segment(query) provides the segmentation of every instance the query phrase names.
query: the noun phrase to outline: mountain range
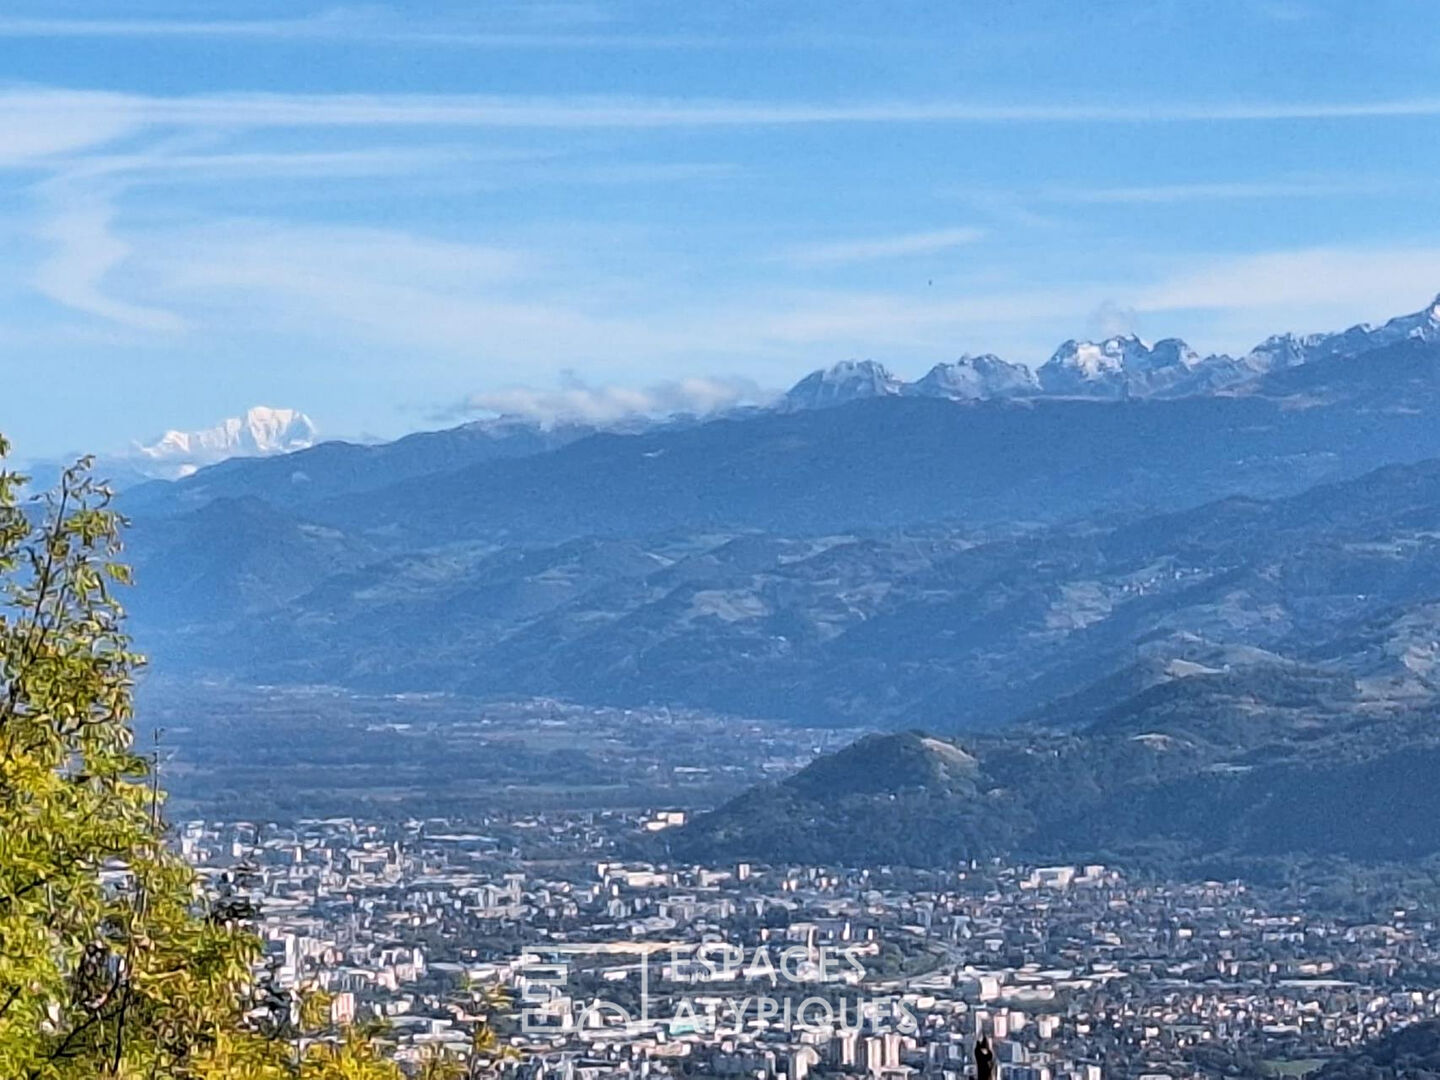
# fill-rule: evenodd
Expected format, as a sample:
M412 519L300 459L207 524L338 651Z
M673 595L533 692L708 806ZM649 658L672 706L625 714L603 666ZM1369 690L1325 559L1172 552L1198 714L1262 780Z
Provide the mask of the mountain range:
M1304 335L1282 334L1267 338L1242 358L1219 354L1202 357L1181 339L1169 338L1150 344L1131 334L1113 336L1098 342L1067 340L1036 370L986 354L938 364L913 384L902 381L876 361L847 361L805 377L783 397L782 406L790 409L826 407L864 398L908 395L966 401L1006 398L1060 397L1103 398L1179 397L1213 393L1250 384L1265 374L1320 361L1355 356L1404 341L1428 343L1440 342L1440 300L1439 296L1425 310L1394 318L1377 327L1362 323L1340 332Z
M1385 827L1398 806L1426 807L1440 669L1440 307L1370 328L1269 340L1244 359L1200 358L1177 342L1068 343L1032 377L990 357L967 358L907 385L862 362L803 379L783 403L711 419L680 417L618 431L493 419L372 447L329 442L281 456L235 460L123 493L140 587L133 599L134 629L163 673L266 684L321 683L371 690L555 696L597 705L675 704L734 714L934 735L865 749L902 762L900 778L876 793L842 761L694 826L681 841L705 851L758 854L734 814L818 825L839 815L877 843L868 856L920 859L892 818L898 798L918 823L939 814L957 840L944 853L1168 845L1250 853L1303 850L1415 852L1440 845L1426 821ZM778 829L768 854L864 855L809 833ZM1312 793L1373 791L1388 793L1342 821ZM983 398L975 380L1030 388Z
M1439 296L1426 310L1391 319L1379 327L1361 323L1342 332L1272 336L1239 359L1224 355L1201 356L1180 339L1170 338L1149 344L1132 334L1114 336L1098 342L1066 340L1038 370L989 354L963 355L957 361L940 363L915 382L904 382L874 360L848 360L808 374L771 406L780 411L824 408L875 397L910 396L964 401L1053 397L1100 398L1179 397L1211 393L1248 383L1269 372L1334 358L1352 356L1403 341L1440 342L1440 300ZM209 428L190 431L170 429L149 442L136 441L125 451L101 455L100 464L115 487L127 487L152 479L179 479L228 459L282 455L309 448L318 443L315 423L299 410L256 406ZM465 425L460 429L490 439L519 436L515 451L525 445L524 439L558 426L564 431L589 434L601 429L629 433L694 418L653 418L638 414L606 423L574 421L541 422L532 417L504 416ZM46 481L59 471L60 462L38 462L31 468ZM755 415L755 407L747 406L720 413L734 418ZM421 470L444 467L445 460L438 459ZM426 442L407 442L409 450Z

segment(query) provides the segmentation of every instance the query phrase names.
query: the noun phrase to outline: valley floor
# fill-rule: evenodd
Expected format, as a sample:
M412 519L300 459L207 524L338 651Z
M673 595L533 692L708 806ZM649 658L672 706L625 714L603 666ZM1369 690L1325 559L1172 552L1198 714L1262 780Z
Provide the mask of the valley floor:
M822 753L839 749L864 733L857 729L812 728L683 710L584 707L551 700L488 701L436 694L365 695L329 688L277 688L155 681L141 685L139 747L158 747L171 817L220 817L282 821L315 816L358 815L379 819L478 814L496 809L637 809L656 806L685 811L715 806L760 781L783 779Z

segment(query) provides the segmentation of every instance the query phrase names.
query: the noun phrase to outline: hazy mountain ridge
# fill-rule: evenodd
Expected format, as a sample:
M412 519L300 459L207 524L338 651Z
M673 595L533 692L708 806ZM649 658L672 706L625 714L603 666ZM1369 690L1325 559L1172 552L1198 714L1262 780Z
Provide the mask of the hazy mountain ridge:
M1036 857L1341 854L1358 858L1408 858L1440 851L1440 800L1429 774L1440 765L1440 700L1430 676L1440 636L1434 599L1440 592L1440 463L1385 469L1362 479L1270 503L1234 500L1114 531L1110 553L1126 562L1148 559L1157 544L1180 539L1193 566L1205 551L1221 559L1212 578L1144 623L1130 622L1133 664L1113 666L1125 650L1092 654L1099 677L1049 701L1008 732L962 736L960 745L976 762L970 788L926 780L926 769L911 764L902 772L882 764L920 752L914 734L888 735L905 749L874 742L822 759L786 782L755 789L698 821L670 843L685 857L938 864L1004 852Z
M136 609L163 645L187 625L185 652L209 669L270 682L333 682L371 688L545 694L622 704L664 701L818 722L961 729L1028 715L1041 723L1046 703L1084 691L1113 672L1131 690L1192 674L1253 666L1334 669L1365 680L1366 701L1411 700L1431 693L1413 668L1414 649L1393 643L1402 632L1420 640L1440 585L1440 463L1390 469L1279 501L1228 499L1193 510L1104 526L1086 524L991 536L941 528L872 535L672 534L516 546L478 541L377 560L375 545L342 544L343 531L295 524L290 535L333 569L318 582L292 576L274 587L291 593L276 604L228 608L228 624L205 619L214 606L203 590L185 598L172 574L169 611L146 610L161 598L142 594ZM160 574L173 555L142 560L141 575ZM1061 707L1098 717L1104 697ZM255 564L239 552L221 560L226 568ZM271 542L262 530L253 540L263 552Z
M121 499L135 517L136 631L163 671L252 682L555 697L614 706L661 704L850 727L1008 733L866 745L877 769L851 784L844 759L763 791L686 835L715 854L751 850L762 836L741 826L745 816L768 823L772 855L876 862L958 857L966 852L1170 846L1251 853L1312 849L1362 853L1378 832L1387 853L1440 850L1440 810L1425 771L1440 763L1440 425L1440 350L1433 311L1375 329L1280 343L1273 369L1221 393L1010 398L958 403L909 392L871 364L811 384L811 405L610 431L485 422L369 448L328 443L284 457L227 462L175 483L145 485ZM1100 358L1072 350L1095 374L1206 368L1180 346L1129 343ZM977 358L933 381L1020 377L997 361ZM1356 812L1322 796L1387 787ZM937 821L953 844L927 844Z
M1428 776L1440 764L1435 705L1376 715L1358 711L1326 693L1344 682L1321 673L1316 686L1251 668L1162 684L1116 707L1113 715L1074 733L1024 732L965 737L959 744L910 732L874 737L819 759L787 781L756 787L667 838L671 851L682 858L863 865L891 863L936 866L1001 854L1050 859L1213 856L1343 855L1363 859L1410 858L1440 852L1440 798ZM947 745L975 762L966 785L929 779L940 767L914 761Z

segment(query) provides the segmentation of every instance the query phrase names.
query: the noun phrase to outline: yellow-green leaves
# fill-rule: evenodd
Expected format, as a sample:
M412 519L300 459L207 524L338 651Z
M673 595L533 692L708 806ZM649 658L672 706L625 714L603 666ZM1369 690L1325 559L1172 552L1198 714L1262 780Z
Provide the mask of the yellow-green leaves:
M133 750L132 682L141 660L124 633L115 588L130 584L130 570L118 561L122 520L84 461L64 474L57 490L26 506L18 502L23 479L0 467L0 1076L7 1080L123 1080L159 1077L199 1080L399 1080L401 1072L380 1056L374 1039L359 1029L327 1032L328 1010L320 997L301 1003L301 1031L259 1029L245 1019L258 999L252 972L261 955L258 939L238 920L207 909L191 868L166 846L152 764ZM0 436L0 463L9 447Z

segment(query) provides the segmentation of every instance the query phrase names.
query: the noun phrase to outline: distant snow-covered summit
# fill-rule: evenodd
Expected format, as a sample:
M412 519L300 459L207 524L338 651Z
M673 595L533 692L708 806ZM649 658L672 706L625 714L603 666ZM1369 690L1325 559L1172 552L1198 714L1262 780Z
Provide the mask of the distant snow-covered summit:
M96 455L95 473L116 490L130 488L151 480L174 480L184 478L207 466L236 457L268 457L308 448L316 444L317 430L312 420L300 410L259 406L248 409L242 416L224 419L212 427L190 431L170 429L149 442L133 441L128 449ZM55 485L64 469L80 456L78 451L62 457L30 460L23 464L33 490L44 490Z
M992 354L984 354L977 356L963 356L955 362L937 364L924 377L907 387L908 392L918 396L971 400L1036 393L1039 389L1039 382L1034 372L1025 365L1007 362Z
M781 407L790 410L821 408L844 404L856 400L900 394L903 384L880 363L870 360L847 360L811 373L797 383L782 399Z
M194 431L168 430L149 444L136 443L126 457L136 470L151 478L174 479L188 475L203 467L232 457L269 456L306 448L314 444L317 432L313 421L304 413L294 409L256 406L247 410L243 416L227 418L213 427Z
M1182 339L1168 338L1151 345L1132 334L1112 337L1098 343L1072 340L1063 343L1037 373L1041 389L1048 394L1112 397L1142 396L1171 389L1186 382L1194 369L1206 363Z

